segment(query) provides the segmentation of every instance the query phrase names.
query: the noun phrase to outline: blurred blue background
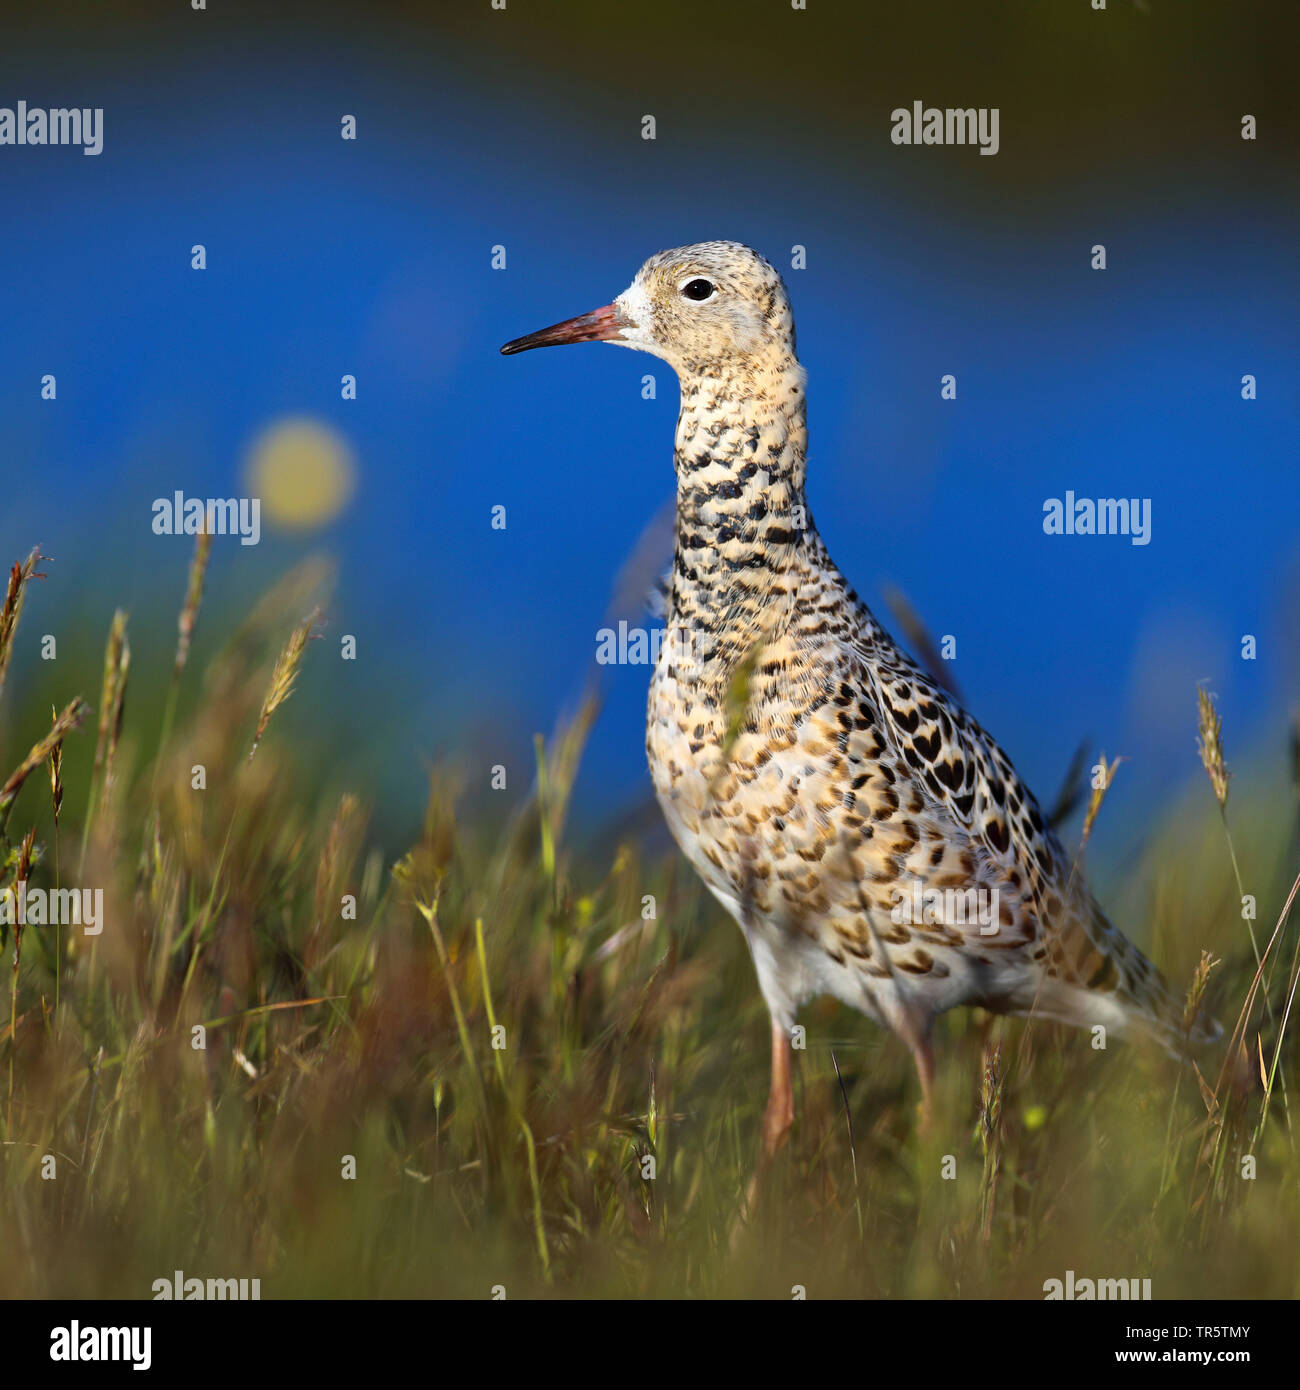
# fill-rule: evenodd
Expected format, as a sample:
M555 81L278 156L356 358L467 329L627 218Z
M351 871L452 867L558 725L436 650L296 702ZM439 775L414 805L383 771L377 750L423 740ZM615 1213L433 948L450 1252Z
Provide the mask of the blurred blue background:
M597 345L499 359L500 342L610 300L654 250L689 241L730 237L755 245L787 275L810 384L810 504L833 555L890 628L884 588L901 587L933 633L955 635L964 698L1048 801L1079 739L1130 757L1119 814L1138 824L1192 773L1197 681L1220 695L1229 754L1279 760L1300 671L1298 200L1293 18L1206 5L937 5L903 16L882 5L567 5L458 6L295 7L59 6L7 18L0 104L104 106L105 152L1 148L0 556L7 565L39 541L51 557L11 680L32 680L40 632L105 631L115 605L133 611L136 672L167 671L192 542L151 533L153 498L241 495L253 441L280 420L307 417L337 432L354 463L356 490L332 522L306 533L264 522L258 547L217 539L196 659L214 650L240 609L301 554L326 548L341 564L329 633L358 636L357 662L313 651L293 716L330 750L328 775L377 803L380 833L400 849L423 800L429 763L458 755L476 789L499 761L527 791L533 730L549 731L582 692L621 568L671 496L676 384L660 362ZM589 827L622 815L650 794L642 747L646 667L605 669L604 702L574 812ZM914 102L1001 108L1001 152L892 146L889 111ZM1044 536L1042 502L1065 494L1152 498L1152 543ZM98 693L98 651L69 655L69 692ZM1259 118L1258 141L1239 138L1245 112ZM58 376L57 402L39 398L45 372ZM957 376L958 400L940 400L942 374ZM1240 660L1242 634L1257 636L1258 660ZM342 115L357 116L358 140L340 140ZM1094 242L1107 246L1106 272L1089 268ZM356 374L358 399L340 399L342 374ZM193 244L207 247L208 269L189 268ZM1241 400L1244 373L1257 377L1259 399ZM792 246L807 247L807 269L790 271ZM656 116L657 140L641 140L642 115Z

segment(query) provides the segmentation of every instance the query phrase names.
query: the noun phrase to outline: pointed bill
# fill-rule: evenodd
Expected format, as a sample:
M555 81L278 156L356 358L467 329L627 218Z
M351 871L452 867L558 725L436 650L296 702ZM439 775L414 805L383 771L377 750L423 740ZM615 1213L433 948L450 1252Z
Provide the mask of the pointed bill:
M500 348L501 355L509 355L541 347L593 341L618 341L629 322L615 304L609 304L590 312L543 329L510 342Z

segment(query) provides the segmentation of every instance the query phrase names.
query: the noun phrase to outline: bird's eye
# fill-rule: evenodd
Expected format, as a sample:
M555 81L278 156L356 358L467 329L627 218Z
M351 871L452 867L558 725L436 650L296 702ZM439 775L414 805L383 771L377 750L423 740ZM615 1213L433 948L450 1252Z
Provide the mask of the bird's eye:
M715 293L716 287L711 281L703 278L695 278L682 285L681 292L683 296L693 301L700 302L707 300Z

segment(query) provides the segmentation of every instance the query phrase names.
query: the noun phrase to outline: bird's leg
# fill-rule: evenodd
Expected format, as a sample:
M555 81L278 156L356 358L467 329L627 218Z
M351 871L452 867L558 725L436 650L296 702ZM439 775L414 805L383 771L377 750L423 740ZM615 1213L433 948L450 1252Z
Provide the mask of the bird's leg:
M771 1076L769 1097L761 1124L761 1144L760 1155L747 1187L745 1197L733 1235L733 1245L755 1209L759 1191L768 1169L787 1139L794 1120L794 1101L792 1075L792 1053L789 1035L782 1025L773 1020L771 1028Z
M908 1046L916 1066L921 1087L922 1097L919 1107L919 1126L922 1133L928 1130L932 1116L933 1085L935 1076L934 1058L930 1038L930 1021L914 1005L904 1001L890 1020L896 1032Z
M935 1071L932 1047L928 1036L923 1035L912 1044L912 1053L917 1068L922 1094L920 1106L920 1129L922 1133L929 1130L932 1117L932 1100Z
M763 1157L765 1162L770 1162L785 1144L794 1120L794 1101L792 1077L792 1053L789 1035L781 1024L773 1019L771 1035L771 1077L768 1103L765 1110L761 1128Z

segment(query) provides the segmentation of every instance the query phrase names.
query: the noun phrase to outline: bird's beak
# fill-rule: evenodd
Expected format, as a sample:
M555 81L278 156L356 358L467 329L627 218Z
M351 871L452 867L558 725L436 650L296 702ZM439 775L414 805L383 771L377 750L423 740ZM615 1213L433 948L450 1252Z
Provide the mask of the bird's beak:
M540 347L591 341L617 341L630 323L615 304L611 304L543 329L505 344L499 351L505 356Z

